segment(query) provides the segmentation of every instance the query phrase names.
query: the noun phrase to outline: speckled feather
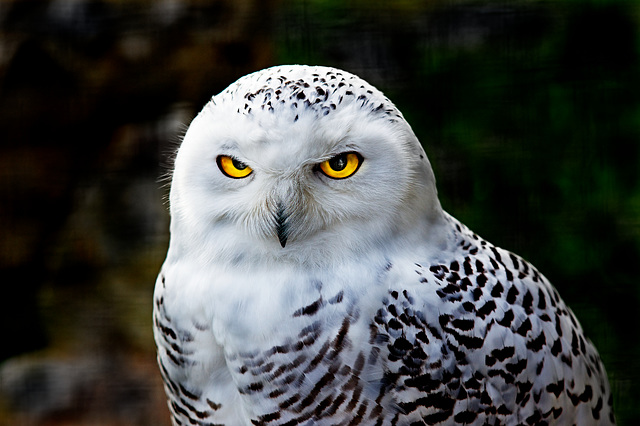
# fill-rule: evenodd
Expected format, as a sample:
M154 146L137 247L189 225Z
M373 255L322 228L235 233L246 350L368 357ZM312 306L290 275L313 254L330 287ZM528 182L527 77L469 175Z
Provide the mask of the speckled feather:
M380 92L356 76L332 68L291 66L272 68L244 77L214 98L193 123L178 154L171 195L172 223L169 253L157 280L154 298L154 325L159 361L174 425L254 425L338 424L342 425L475 424L614 424L608 379L596 350L585 336L575 317L543 275L521 258L486 242L440 208L428 159L398 109ZM354 176L340 181L328 180L318 171L317 164L346 149L362 153L364 163ZM215 166L216 155L237 156L255 171L248 180L226 179ZM289 233L286 248L278 244L275 216L285 218Z

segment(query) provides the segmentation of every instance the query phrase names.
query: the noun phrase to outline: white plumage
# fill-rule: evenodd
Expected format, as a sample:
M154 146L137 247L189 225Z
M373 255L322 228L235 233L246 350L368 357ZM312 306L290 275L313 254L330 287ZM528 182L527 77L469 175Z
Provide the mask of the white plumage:
M526 261L485 241L443 211L439 203L432 169L420 144L400 112L383 94L355 75L327 67L288 66L272 68L243 77L213 99L193 121L177 154L171 189L171 241L166 260L159 275L154 296L154 320L158 357L175 425L326 424L613 424L611 397L606 374L594 346L585 338L578 322L546 279Z

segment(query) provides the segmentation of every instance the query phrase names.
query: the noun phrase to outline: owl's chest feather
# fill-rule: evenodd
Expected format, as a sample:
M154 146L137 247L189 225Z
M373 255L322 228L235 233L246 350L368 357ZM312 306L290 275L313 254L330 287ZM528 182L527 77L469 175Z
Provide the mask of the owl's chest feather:
M346 273L334 279L335 285L324 284L330 280L318 275L297 275L292 278L283 270L276 277L253 279L251 292L227 284L247 281L238 274L219 274L210 282L219 284L204 291L198 286L186 283L179 291L164 288L160 283L156 296L156 338L158 342L161 367L169 388L177 395L174 412L185 399L184 394L197 396L197 401L189 401L192 406L203 405L199 412L215 415L216 421L234 423L234 419L248 418L259 419L294 417L294 413L313 413L314 418L329 418L338 411L350 413L380 411L383 397L379 391L383 374L376 360L380 353L371 335L369 321L375 312L363 312L362 306L375 306L375 303L363 303L368 298L381 299L387 290L377 273L360 274L358 278ZM360 281L368 284L368 292L357 291L352 284ZM365 394L367 400L381 398L374 404L358 405ZM350 281L352 285L348 286L341 281ZM371 379L372 385L362 378Z

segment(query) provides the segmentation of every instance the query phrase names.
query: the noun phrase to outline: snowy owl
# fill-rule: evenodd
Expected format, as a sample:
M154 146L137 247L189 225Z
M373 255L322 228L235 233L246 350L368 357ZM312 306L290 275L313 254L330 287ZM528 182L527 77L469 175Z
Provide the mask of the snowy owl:
M154 327L159 364L174 425L289 425L580 424L614 424L611 392L601 360L576 319L546 278L522 258L487 242L444 211L438 201L434 175L423 148L398 109L382 93L355 75L331 67L292 66L273 67L241 78L209 102L190 125L176 156L170 194L171 236L168 254L157 279L154 297Z

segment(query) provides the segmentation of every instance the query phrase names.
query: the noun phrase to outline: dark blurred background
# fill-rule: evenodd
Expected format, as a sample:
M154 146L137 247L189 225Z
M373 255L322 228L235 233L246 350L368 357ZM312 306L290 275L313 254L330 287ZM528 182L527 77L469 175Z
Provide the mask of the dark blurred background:
M424 145L434 167L444 208L491 242L521 254L546 274L575 312L603 357L612 385L619 424L640 424L640 329L638 269L640 265L640 3L632 0L454 1L307 0L131 1L0 1L0 425L169 425L169 419L155 358L151 326L152 290L168 244L167 170L187 124L209 98L246 73L281 63L329 64L356 73L384 91L403 112Z

